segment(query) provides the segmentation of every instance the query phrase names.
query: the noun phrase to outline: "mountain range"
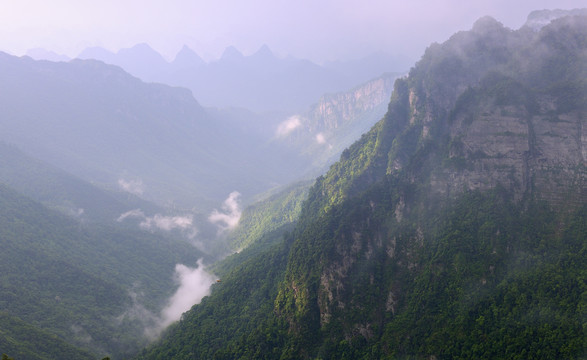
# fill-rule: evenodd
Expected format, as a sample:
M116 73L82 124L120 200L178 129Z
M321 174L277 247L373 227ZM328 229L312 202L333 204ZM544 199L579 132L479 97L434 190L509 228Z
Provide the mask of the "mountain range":
M194 91L132 76L129 69L96 60L42 61L0 54L0 353L21 360L78 359L360 359L585 358L587 251L587 127L587 16L583 10L533 12L524 27L512 31L491 17L480 18L470 30L456 33L442 44L432 44L406 76L381 72L344 88L316 95L311 104L290 98L276 104L277 112L266 112L268 102L258 102L259 109L202 106ZM268 69L300 76L299 83L291 79L278 94L306 94L305 71L316 73L322 86L349 64L333 63L320 66L299 60L276 58L267 47L248 57L230 47L218 62L206 63L186 47L171 64L144 44L113 55L99 48L87 51L133 66L145 76L169 76L173 66L186 82L198 67L234 82L255 74L260 92ZM244 99L255 85L237 87Z
M587 163L585 121L587 98L587 18L583 16L562 17L536 30L526 26L514 32L488 16L477 21L471 30L457 33L444 43L431 45L406 78L398 79L385 117L342 153L340 160L313 184L294 224L259 239L261 246L232 257L221 282L213 286L212 294L194 307L156 344L140 353L138 359L189 358L255 359L462 358L583 358L587 354L585 344L587 253ZM286 196L282 203L294 203Z
M246 56L233 47L228 47L217 61L206 62L186 45L180 50L173 61L168 62L159 54L145 43L113 53L101 48L88 48L79 54L79 59L94 59L118 66L147 82L156 82L185 87L191 90L195 98L202 104L208 107L239 107L258 112L276 111L285 112L303 112L325 93L338 93L375 78L386 72L405 72L412 62L382 53L372 55L359 60L343 62L332 62L322 65L291 57L279 58L265 45L252 55Z
M145 83L116 67L93 60L74 60L68 63L41 61L0 54L2 84L0 106L2 117L0 140L15 145L28 154L105 188L120 189L166 206L174 204L183 208L207 211L218 205L230 192L239 191L245 200L278 185L284 185L305 175L315 167L300 147L314 141L315 133L297 147L287 146L274 135L284 116L268 114L260 115L241 109L207 109L202 107L186 89L151 83ZM353 140L351 124L360 122L369 127L382 115L381 105L388 101L392 88L378 86L379 92L366 90L361 98L371 104L354 110L353 118L340 125L336 151L316 148L313 156L325 151L334 156ZM380 112L372 112L377 105ZM345 138L345 128L349 135Z
M315 144L317 131L335 130L311 124L319 118L306 117L303 124L313 127L290 144L287 137L275 135L285 116L272 114L259 114L243 109L231 108L219 109L201 107L188 90L161 84L146 83L117 67L93 60L74 60L67 62L40 61L0 53L2 84L0 106L0 166L3 262L7 267L1 275L2 310L0 314L5 325L0 334L0 351L20 359L94 358L98 353L121 359L135 353L175 318L165 312L185 286L188 279L198 278L197 292L205 294L214 276L203 269L235 247L249 243L224 238L226 229L240 214L241 199L246 204L271 189L320 171L358 135L356 127L367 127L381 117L391 93L391 75L385 75L350 90L361 101L344 105L348 116L336 126L337 133L327 133L336 150L319 145L311 155L305 152L306 146ZM347 96L344 92L317 99L319 104ZM299 203L306 185L295 196ZM311 158L320 154L320 160Z

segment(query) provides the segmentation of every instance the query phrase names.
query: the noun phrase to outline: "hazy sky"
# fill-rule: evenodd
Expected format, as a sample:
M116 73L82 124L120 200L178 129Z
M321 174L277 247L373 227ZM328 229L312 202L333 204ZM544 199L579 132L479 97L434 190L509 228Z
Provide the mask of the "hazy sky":
M145 42L171 60L184 43L208 60L219 57L226 46L234 45L246 55L253 53L265 43L280 56L291 55L316 61L355 58L377 51L408 55L417 59L431 42L441 42L457 31L470 29L475 20L489 14L510 28L517 29L524 23L529 11L540 9L567 9L587 7L587 0L299 0L27 0L26 0L0 0L0 49L21 56L28 49L40 47L73 57L89 46L100 46L112 51Z

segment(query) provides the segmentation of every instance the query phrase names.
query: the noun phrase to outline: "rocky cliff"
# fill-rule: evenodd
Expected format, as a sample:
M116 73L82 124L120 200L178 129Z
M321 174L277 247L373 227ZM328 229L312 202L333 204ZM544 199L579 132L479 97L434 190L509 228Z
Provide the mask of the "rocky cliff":
M386 105L389 101L393 88L393 83L397 75L393 74L386 74L346 92L333 94L327 94L321 97L320 101L314 105L307 115L310 119L314 120L308 126L308 131L331 131L336 129L340 126L348 123L362 114L374 110L382 104Z
M386 112L393 88L393 82L399 75L388 73L375 78L348 91L323 95L307 112L290 117L284 124L288 123L291 127L291 131L278 136L278 141L286 143L290 147L296 149L307 157L320 172L310 174L314 176L327 170L323 167L336 161L342 151L380 120Z
M580 204L586 200L585 118L587 62L584 36L587 30L586 17L569 17L559 20L537 33L524 28L513 32L491 18L479 19L471 31L456 34L444 44L431 46L409 76L396 82L394 96L384 119L344 154L341 160L319 184L326 193L324 206L337 202L391 174L405 172L413 179L428 182L430 194L441 195L454 194L466 190L495 188L498 184L514 192L516 198L535 197L550 200L554 203L573 202ZM345 176L350 167L352 175Z
M295 228L271 249L235 269L202 306L193 308L163 344L144 357L156 359L164 355L187 359L191 355L207 358L327 359L580 358L585 356L584 323L587 313L584 303L587 248L585 126L587 83L587 17L563 17L536 31L527 27L513 32L491 18L480 19L470 31L457 33L445 43L431 45L407 77L396 80L386 116L347 149L325 175L319 177L310 191ZM198 325L218 322L216 327L203 329ZM228 340L209 343L226 335Z

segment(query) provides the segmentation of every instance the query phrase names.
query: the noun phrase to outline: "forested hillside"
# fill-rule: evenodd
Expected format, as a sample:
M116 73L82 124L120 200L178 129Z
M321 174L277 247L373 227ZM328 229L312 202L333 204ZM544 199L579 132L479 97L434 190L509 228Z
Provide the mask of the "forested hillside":
M12 188L22 194L41 203L47 207L61 212L82 221L111 223L122 214L132 209L138 208L150 215L163 211L162 208L135 195L119 189L109 191L99 188L47 163L35 159L25 154L16 147L0 143L0 182Z
M134 353L146 344L145 330L156 325L156 316L175 288L172 278L176 263L193 265L204 255L189 243L138 229L132 230L112 225L85 223L51 210L17 193L4 185L0 185L0 237L2 241L0 283L0 314L4 319L0 331L0 350L18 359L95 358L101 355L111 355L118 358Z
M573 359L587 356L585 340L587 277L587 154L585 113L587 101L587 17L577 16L558 19L538 31L526 27L513 32L491 18L480 19L470 31L459 32L444 43L431 45L406 78L398 80L386 116L343 153L340 160L313 184L295 227L276 240L269 249L249 257L229 272L202 303L195 306L156 344L142 352L140 359L180 359L203 358L232 359L333 359L412 358L416 359L527 358Z

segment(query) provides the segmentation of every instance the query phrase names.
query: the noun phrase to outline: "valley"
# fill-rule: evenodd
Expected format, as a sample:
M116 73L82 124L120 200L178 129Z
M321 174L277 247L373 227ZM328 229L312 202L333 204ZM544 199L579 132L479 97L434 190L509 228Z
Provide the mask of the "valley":
M318 65L306 60L277 56L266 46L247 56L230 46L217 61L205 61L185 45L171 62L143 43L114 53L99 47L88 48L76 59L36 60L0 52L0 334L0 353L16 360L83 359L403 359L536 358L581 359L587 354L585 338L587 255L587 12L580 10L532 12L525 25L514 31L488 15L441 43L432 43L412 68L398 57L384 56Z

